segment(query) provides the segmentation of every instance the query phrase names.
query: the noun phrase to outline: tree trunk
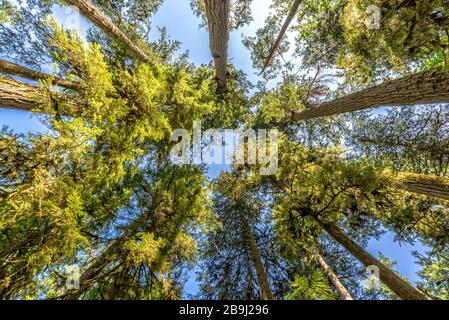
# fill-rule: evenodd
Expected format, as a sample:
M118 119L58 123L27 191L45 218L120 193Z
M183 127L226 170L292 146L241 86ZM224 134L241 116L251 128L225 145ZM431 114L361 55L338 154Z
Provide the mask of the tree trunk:
M142 50L123 32L106 16L96 7L88 0L63 0L68 4L77 7L82 15L92 22L95 25L112 38L117 41L123 44L130 54L132 54L136 58L146 63L151 63L152 59Z
M329 235L337 241L366 267L371 266L377 266L379 269L379 276L381 281L400 298L404 300L426 300L426 298L416 289L411 285L405 281L383 264L350 239L344 234L334 225L322 222L315 214L311 214L322 227L327 231Z
M388 81L382 84L315 106L312 106L302 111L294 113L292 116L293 121L305 120L328 116L367 109L389 106L402 106L424 104L442 103L449 102L449 72L441 70L430 70L407 76L394 80Z
M82 293L95 284L96 278L112 259L119 257L125 249L125 243L129 240L132 235L134 235L142 224L142 219L138 219L132 223L124 233L118 238L112 241L95 259L85 270L80 277L80 288L68 292L61 298L64 300L78 300ZM111 292L109 292L107 298L111 298Z
M8 78L0 77L0 107L6 107L20 109L30 111L33 109L42 105L55 104L62 108L59 110L62 115L75 115L79 110L81 105L58 93L51 93L51 95L35 86L22 83Z
M410 192L416 193L428 196L449 200L449 178L429 175L410 173L399 173L397 179L399 186Z
M44 235L50 231L51 227L52 226L46 226L33 232L30 234L23 237L11 245L7 247L0 251L0 258L3 259L7 257L9 255L23 248L29 244L35 242L35 241L40 239L40 237Z
M272 295L266 275L264 268L259 250L257 247L252 231L243 213L241 211L240 215L240 219L243 226L246 238L250 247L252 258L255 266L263 300L272 300Z
M353 299L346 287L343 284L338 277L333 271L332 269L318 251L319 250L315 250L314 253L317 259L317 260L321 267L326 273L328 277L332 283L339 293L342 299L345 300L353 300Z
M227 83L226 79L227 77L228 49L230 26L231 0L205 0L206 13L207 17L209 33L210 48L214 61L218 86L218 92L222 93L226 91Z
M277 38L274 43L271 47L267 58L260 74L263 74L266 69L270 63L278 47L290 25L298 10L300 5L302 2L302 0L295 0L284 23L280 32Z
M70 89L78 90L82 88L82 85L76 82L70 81L57 77L53 77L50 75L29 69L13 63L0 59L0 72L6 74L19 76L28 79L37 81L40 80L46 80L52 78L52 82L53 84Z

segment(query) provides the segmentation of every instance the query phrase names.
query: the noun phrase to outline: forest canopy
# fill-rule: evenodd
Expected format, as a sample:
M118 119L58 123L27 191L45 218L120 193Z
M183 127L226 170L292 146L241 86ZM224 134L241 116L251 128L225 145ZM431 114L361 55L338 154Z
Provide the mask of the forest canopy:
M46 130L17 132L1 119L0 139L0 299L121 300L231 299L264 300L366 300L389 299L416 300L449 299L449 0L272 0L264 22L252 35L238 33L255 21L255 0L186 0L201 29L207 32L209 63L197 64L180 47L190 39L173 39L165 27L153 32L153 18L169 0L0 0L0 117L15 108L38 119ZM248 135L236 152L245 161L226 163L219 175L213 176L204 162L174 163L172 156L181 132L194 140L199 122L204 133L225 128ZM388 234L401 244L427 248L413 252L417 267L417 281L408 280L385 254L369 254L367 244ZM230 44L237 39L251 57L254 77L234 64ZM55 16L55 8L71 8L70 17L88 29L84 37L72 20L63 22ZM276 155L276 170L268 174L259 160ZM186 146L189 151L210 150L211 141ZM194 278L199 290L191 296L186 295L187 281ZM251 132L259 132L257 145L251 141ZM261 136L260 132L276 132L275 136ZM366 272L375 268L377 278Z

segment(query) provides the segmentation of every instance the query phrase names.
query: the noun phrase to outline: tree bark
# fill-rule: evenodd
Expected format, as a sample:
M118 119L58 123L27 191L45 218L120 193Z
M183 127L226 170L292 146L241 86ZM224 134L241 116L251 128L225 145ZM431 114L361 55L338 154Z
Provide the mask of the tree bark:
M352 296L351 295L347 289L343 284L338 277L333 271L332 269L321 255L317 249L314 252L315 255L317 260L321 267L326 273L328 277L332 283L339 293L342 299L345 300L353 300Z
M399 173L397 179L399 186L410 192L416 193L428 196L449 200L449 178L429 175L410 173Z
M79 111L80 105L69 98L63 95L56 93L47 93L35 86L22 83L8 78L0 77L0 107L6 107L30 111L35 108L41 105L55 103L62 107L62 110L59 110L62 115L74 115Z
M32 70L22 66L0 59L0 72L6 74L19 76L28 79L37 81L40 80L46 80L52 78L52 83L56 85L70 89L77 90L81 89L82 85L79 83L71 81L56 77L51 78L53 77L47 74Z
M266 275L261 256L258 248L255 241L253 233L242 211L240 214L240 218L245 234L247 240L250 247L252 257L257 274L258 279L261 290L262 300L272 300L272 295L271 291Z
M284 23L281 30L274 43L271 47L267 58L260 74L263 74L266 69L270 63L278 47L290 25L298 10L300 5L302 2L302 0L294 0L294 2Z
M109 36L115 40L123 44L130 54L132 54L136 58L146 63L151 63L152 59L141 49L123 32L106 16L95 6L88 0L63 0L68 4L77 7L82 15L85 17Z
M227 87L227 75L228 53L228 49L230 26L231 0L205 0L206 13L207 17L209 33L210 48L214 62L218 87L218 92L221 93L225 92Z
M36 241L38 239L43 235L49 232L52 227L50 226L44 226L44 227L33 232L32 233L21 238L17 241L16 242L0 251L0 258L4 259L4 258L13 253Z
M449 72L437 69L422 72L386 82L382 84L324 103L316 106L312 106L300 112L295 112L292 116L292 121L298 121L311 119L367 109L389 106L403 106L423 104L444 103L449 101Z
M338 242L356 258L366 267L371 266L377 266L379 269L379 274L380 280L402 300L426 300L425 296L411 285L402 279L386 266L372 256L361 247L351 240L334 225L322 222L315 214L311 213L309 214L315 218L318 223L326 230L328 234Z
M80 288L67 292L62 298L62 300L76 300L89 288L96 283L96 278L112 259L122 255L126 249L125 244L133 234L134 235L142 224L142 219L137 219L125 230L121 236L114 240L106 247L102 253L98 255L94 261L89 265L87 267L80 277ZM111 294L109 291L107 298L111 298Z

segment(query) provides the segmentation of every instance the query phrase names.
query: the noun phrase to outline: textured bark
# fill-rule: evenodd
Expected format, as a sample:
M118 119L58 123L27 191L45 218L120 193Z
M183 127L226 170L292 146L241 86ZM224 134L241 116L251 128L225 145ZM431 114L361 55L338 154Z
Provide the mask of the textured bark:
M301 3L302 3L302 0L294 0L294 2L284 23L281 30L274 43L271 47L268 56L262 69L261 73L262 75L270 63L280 43L285 35L286 32L297 12Z
M24 84L8 78L0 77L0 107L6 107L20 109L29 111L41 105L56 103L61 109L59 110L61 114L68 115L75 115L81 106L67 97L57 93L49 94L32 85Z
M392 80L376 86L336 99L332 101L323 103L317 106L312 106L302 111L294 113L292 116L293 121L305 120L328 116L367 109L388 106L403 106L423 104L442 103L449 102L449 72L441 70L430 70Z
M319 250L314 250L314 253L318 262L323 270L324 270L335 288L336 288L340 295L343 300L353 300L353 299L351 295L347 289L343 284L338 277L333 271L332 269L318 251Z
M50 75L29 69L25 67L0 59L0 72L6 74L19 76L28 79L37 81L40 80L46 80L52 78L52 82L53 84L70 89L78 90L82 88L82 84L75 82L56 77L53 77Z
M240 219L243 226L247 242L249 244L252 257L257 274L258 279L261 291L262 299L265 300L272 300L272 295L271 291L266 275L259 250L257 247L255 239L252 231L243 213L240 213Z
M361 247L351 240L334 225L322 222L320 219L313 214L311 214L329 234L333 238L338 242L366 267L371 266L377 266L379 269L379 274L380 280L402 300L426 300L425 296L383 264L372 256Z
M226 92L227 82L226 80L227 76L228 50L230 27L231 0L205 0L206 11L209 33L210 48L212 56L213 56L219 92Z
M397 178L399 183L399 186L410 192L412 192L428 196L449 200L449 177L441 177L429 175L410 173L399 173Z
M82 15L89 20L95 25L112 38L117 41L121 43L125 46L129 53L138 59L142 61L147 63L151 63L152 59L142 50L123 32L113 23L111 21L108 17L101 13L101 11L88 0L63 0L68 4L77 7Z

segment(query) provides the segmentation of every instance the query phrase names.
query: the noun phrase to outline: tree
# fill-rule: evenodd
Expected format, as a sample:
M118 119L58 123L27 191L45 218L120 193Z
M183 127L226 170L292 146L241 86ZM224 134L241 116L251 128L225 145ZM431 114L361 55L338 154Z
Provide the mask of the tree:
M400 106L439 103L447 102L448 98L447 86L448 80L447 72L442 70L432 70L410 75L402 78L389 81L373 87L327 102L322 103L316 106L312 106L302 111L296 112L292 115L292 120L297 121L304 120L367 109L389 106Z
M272 239L273 234L267 224L263 206L263 200L257 196L257 191L251 192L251 187L237 171L233 173L222 173L214 183L213 207L222 227L209 235L205 255L204 271L208 276L202 285L202 294L207 298L230 299L240 298L269 300L273 298L281 288L277 288L277 282L285 276L280 266L282 264L276 255L276 248ZM239 279L238 284L235 279Z
M265 69L269 65L271 60L284 36L289 26L296 14L302 1L303 0L295 0L293 3L289 13L288 14L282 27L280 32L275 41L271 46L269 53L266 59L266 61L262 69L261 73L264 73Z
M151 64L154 60L146 53L141 49L124 33L114 24L97 8L88 0L63 0L68 4L76 7L81 11L79 12L95 25L99 27L102 31L121 43L123 43L128 51L137 58L146 63Z
M218 86L218 92L224 92L227 86L226 84L228 60L228 47L230 28L231 6L231 1L229 0L222 1L212 0L205 0L205 9L207 17L210 42L210 48L214 61L216 73L216 77Z

